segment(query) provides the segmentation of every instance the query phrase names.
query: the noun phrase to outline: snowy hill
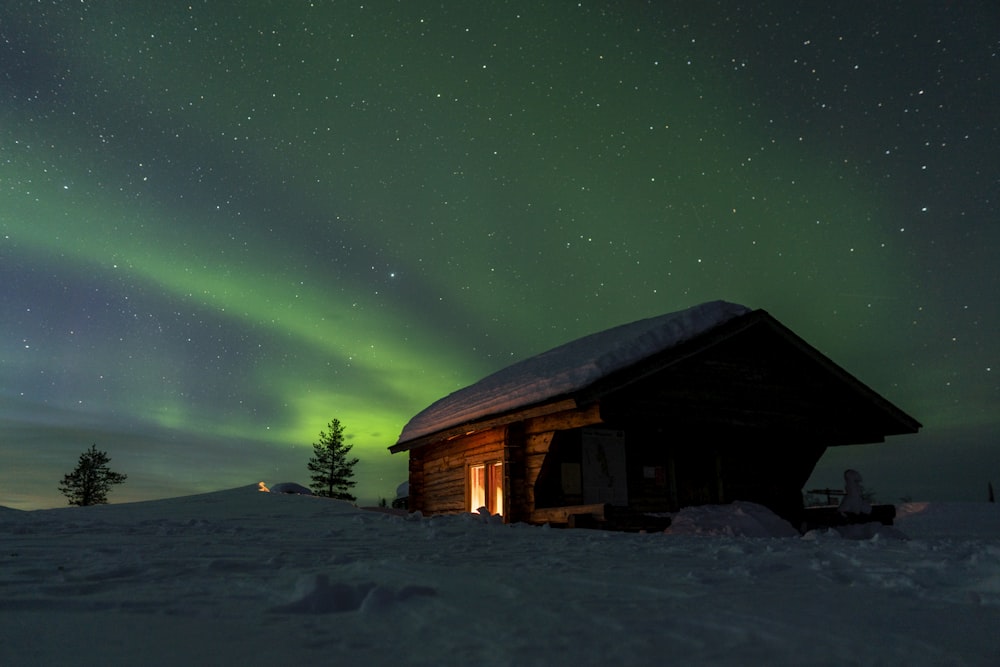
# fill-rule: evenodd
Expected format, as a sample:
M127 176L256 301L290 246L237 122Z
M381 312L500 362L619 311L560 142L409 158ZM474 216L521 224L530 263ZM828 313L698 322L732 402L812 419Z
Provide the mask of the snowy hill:
M675 534L632 534L495 524L472 515L426 518L362 511L342 502L301 495L259 493L256 485L221 492L134 504L0 513L0 664L259 664L438 665L655 665L669 664L712 665L995 665L1000 646L1000 509L992 504L906 504L895 529L866 540L845 540L834 531L787 537L748 537L739 535L791 534L773 517L747 507L700 508L675 522Z

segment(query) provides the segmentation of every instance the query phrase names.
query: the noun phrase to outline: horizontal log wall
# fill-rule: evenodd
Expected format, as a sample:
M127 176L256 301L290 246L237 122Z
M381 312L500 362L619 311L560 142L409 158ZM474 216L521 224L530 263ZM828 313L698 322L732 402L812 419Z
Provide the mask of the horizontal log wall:
M512 520L529 521L535 505L535 484L537 480L554 435L552 431L523 436L523 455L520 461L521 470L520 483L514 496L510 499L511 515Z
M555 432L601 423L598 404L534 418L508 426L498 426L412 449L409 453L410 508L427 514L458 513L467 511L466 469L471 464L500 460L504 463L505 519L510 520L527 520L534 508L534 488Z
M588 407L527 420L524 425L523 492L510 500L515 519L529 520L535 509L535 486L556 432L593 425L601 423L599 407L596 403Z
M411 508L427 514L458 513L468 511L466 504L466 471L468 465L482 462L502 460L506 426L487 430L418 448L410 451L410 492Z
M594 403L588 406L525 420L524 431L526 435L570 429L597 424L601 422L600 407L598 403Z

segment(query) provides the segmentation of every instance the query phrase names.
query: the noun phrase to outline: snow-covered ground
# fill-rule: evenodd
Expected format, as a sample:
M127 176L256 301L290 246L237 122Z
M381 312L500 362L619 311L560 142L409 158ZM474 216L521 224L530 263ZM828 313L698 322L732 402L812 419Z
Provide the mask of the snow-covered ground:
M774 537L792 532L752 505L698 508L677 517L670 534L630 534L497 524L472 515L426 518L360 510L342 502L307 496L260 493L257 484L222 492L142 503L32 511L0 510L0 665L334 664L339 665L837 665L1000 665L1000 508L993 504L906 504L894 529L857 541L830 532Z

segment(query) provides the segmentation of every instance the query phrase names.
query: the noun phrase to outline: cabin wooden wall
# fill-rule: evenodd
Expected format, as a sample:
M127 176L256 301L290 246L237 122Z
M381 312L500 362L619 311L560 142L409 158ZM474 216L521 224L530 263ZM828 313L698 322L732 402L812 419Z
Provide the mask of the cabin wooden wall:
M634 512L647 513L675 511L685 506L748 500L762 504L792 520L801 509L801 489L826 446L819 434L807 432L790 433L771 430L734 429L724 425L713 429L700 424L694 427L675 421L669 424L638 421L630 425L606 423L602 426L624 431L629 509ZM560 488L560 466L566 462L580 463L580 430L575 428L539 434L538 446L532 449L532 439L528 439L528 468L533 482L525 497L531 501L533 509L580 505L584 496L567 496Z
M555 431L575 428L600 423L599 407L595 404L585 408L575 409L496 427L409 450L409 508L428 514L467 512L466 501L467 468L470 464L500 460L504 462L504 517L506 522L527 521L534 506L534 487Z
M826 447L826 440L819 433L727 428L707 429L702 427L687 429L677 424L673 430L652 427L626 429L626 444L628 451L630 508L642 512L674 511L684 506L711 503L728 503L738 500L757 502L790 519L801 511L801 490Z
M625 436L627 475L630 507L641 512L662 512L676 510L679 500L677 445L676 434L660 425L649 427L629 425L624 430ZM680 464L686 467L686 461Z
M512 455L510 467L512 480L508 521L528 521L532 512L536 507L535 489L537 481L544 465L556 432L593 425L601 423L599 407L596 403L587 407L529 419L522 423L519 435L521 441L515 443L521 450L520 459Z
M793 516L800 490L826 446L813 437L752 429L686 427L681 423L666 424L646 421L624 426L630 509L641 512L676 511L680 506L746 500L761 502L784 515ZM410 508L428 514L467 512L467 468L472 464L494 461L503 461L505 522L528 521L537 506L536 487L547 466L561 466L556 434L594 425L622 429L623 424L611 425L602 420L599 405L588 406L483 430L410 450ZM558 475L557 467L550 474Z
M458 513L466 511L466 471L469 464L503 460L507 426L497 427L410 450L409 468L410 498L410 509L429 514ZM508 493L505 483L505 505Z

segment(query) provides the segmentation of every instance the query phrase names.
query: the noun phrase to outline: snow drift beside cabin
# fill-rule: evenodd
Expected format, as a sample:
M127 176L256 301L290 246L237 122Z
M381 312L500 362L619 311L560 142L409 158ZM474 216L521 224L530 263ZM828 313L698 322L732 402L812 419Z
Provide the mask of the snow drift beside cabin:
M627 367L652 355L666 350L750 311L746 306L722 301L712 301L680 311L626 324L583 337L507 367L436 402L412 418L404 428L397 442L402 443L448 428L537 403L582 389L613 372Z

